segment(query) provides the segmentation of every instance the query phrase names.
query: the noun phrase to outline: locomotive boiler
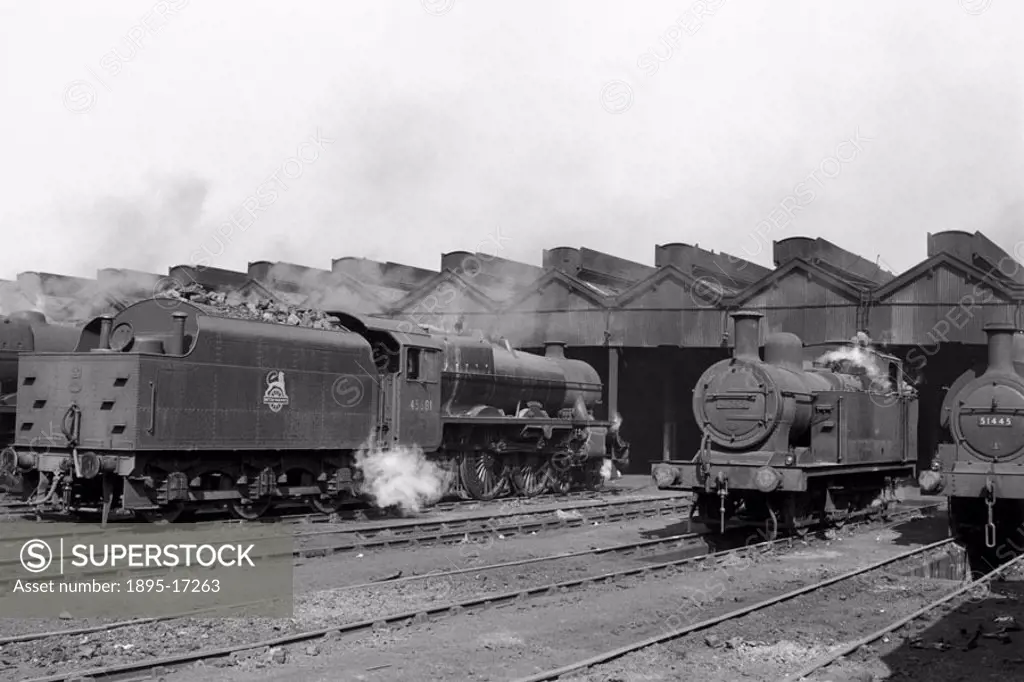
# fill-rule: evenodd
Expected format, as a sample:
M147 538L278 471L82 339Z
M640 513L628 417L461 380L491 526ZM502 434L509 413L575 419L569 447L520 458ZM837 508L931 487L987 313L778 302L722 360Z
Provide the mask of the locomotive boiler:
M1023 548L1021 530L1024 519L1024 338L1014 324L991 323L986 326L988 359L985 368L967 370L948 390L942 406L941 421L947 436L939 445L930 470L919 473L919 482L922 493L930 495L946 494L951 535L966 545L973 568L984 570L1012 557Z
M844 350L833 345L805 346L797 335L773 332L765 340L763 361L758 351L760 313L741 311L733 314L736 341L732 357L714 364L703 373L693 392L693 413L704 435L693 461L672 461L653 464L652 475L659 488L685 488L695 492L694 516L711 529L721 531L730 526L760 526L772 537L781 529L804 534L809 526L822 522L842 523L855 514L884 510L897 479L913 475L916 457L917 401L904 381L900 360L862 346ZM820 354L824 361L807 361L808 353Z
M629 455L612 422L595 419L591 409L600 400L602 388L597 372L585 363L565 358L560 344L551 344L543 357L459 335L434 334L409 323L331 312L340 325L334 329L318 329L228 317L204 307L174 299L151 299L90 323L75 353L25 354L19 367L17 441L3 455L0 464L36 481L35 502L72 511L122 509L154 521L178 519L181 514L205 508L225 508L241 518L257 518L277 501L300 501L328 514L364 491L359 456L371 451L404 448L420 450L445 473L445 483L452 492L485 500L512 492L527 495L597 483L605 457L622 460ZM47 432L56 434L42 451L31 444Z

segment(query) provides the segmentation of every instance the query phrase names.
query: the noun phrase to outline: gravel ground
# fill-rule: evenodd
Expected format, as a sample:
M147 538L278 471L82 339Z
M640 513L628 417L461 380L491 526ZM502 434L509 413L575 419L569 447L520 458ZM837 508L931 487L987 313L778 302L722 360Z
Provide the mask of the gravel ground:
M843 643L855 640L913 612L956 589L956 582L926 580L896 575L897 567L872 572L722 624L631 655L582 675L565 678L566 682L603 682L609 680L667 680L696 678L717 682L731 682L743 680L779 680Z
M534 599L504 607L469 612L439 621L387 628L352 639L335 639L283 649L271 649L167 673L167 680L218 682L250 680L507 680L588 657L606 649L636 641L666 630L671 619L701 619L811 583L928 543L944 535L944 518L910 522L895 530L853 534L851 529L830 542L819 541L800 549L757 557L753 562L732 558L704 568L683 569L672 578L657 574ZM850 587L854 603L836 597L813 602L817 617L808 622L806 603L762 624L760 640L747 633L753 647L777 647L781 653L800 630L800 639L830 633L855 610L868 616L873 609L889 608L895 594L905 594L891 586L906 587L913 599L927 598L931 588L913 588L915 581L892 579ZM705 680L704 667L680 668L684 660L676 663L677 672L658 660L643 679L684 679L694 673ZM703 656L714 656L740 649L712 648L699 641ZM325 618L339 608L355 608L332 600L323 604ZM671 553L633 561L663 561L678 557ZM736 680L723 666L721 680ZM626 679L622 674L612 673L601 680Z
M1024 680L1024 571L1009 572L1005 580L992 583L991 587L961 598L877 642L854 653L847 659L807 679L816 682L868 682L879 681L906 682L925 679L931 682Z
M0 647L0 679L17 679L128 662L142 658L156 658L198 649L273 638L301 630L368 619L481 594L507 591L517 587L570 579L578 575L619 568L638 560L616 555L585 557L478 573L473 570L479 566L602 547L687 532L681 520L664 518L587 526L507 538L493 534L461 545L351 552L333 557L304 559L296 563L294 578L295 619L248 618L244 619L199 618L174 620L98 633L50 638ZM82 627L100 623L92 620L35 621L11 619L0 621L2 635ZM342 585L358 585L384 579L455 570L467 572L456 579L434 578L352 591L330 591Z

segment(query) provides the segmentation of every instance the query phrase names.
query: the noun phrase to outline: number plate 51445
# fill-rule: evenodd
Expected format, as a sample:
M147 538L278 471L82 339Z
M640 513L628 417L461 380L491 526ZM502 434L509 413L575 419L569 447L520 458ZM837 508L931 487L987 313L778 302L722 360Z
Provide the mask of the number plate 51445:
M978 426L992 426L1011 427L1013 424L1011 416L978 416Z

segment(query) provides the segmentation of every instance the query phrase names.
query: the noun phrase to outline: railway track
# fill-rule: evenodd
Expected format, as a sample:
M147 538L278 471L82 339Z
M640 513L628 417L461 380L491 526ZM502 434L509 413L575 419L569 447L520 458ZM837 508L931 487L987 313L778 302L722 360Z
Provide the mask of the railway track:
M780 682L798 682L819 671L823 670L843 657L847 656L889 634L897 631L917 619L922 618L979 587L986 585L1011 569L1024 566L1024 555L1020 555L978 579L969 582L953 592L928 604L916 611L847 645L839 647L797 671L784 677Z
M514 682L545 682L579 674L595 666L605 664L632 653L685 636L691 633L711 628L727 621L747 616L789 600L794 599L882 568L949 545L955 541L951 538L943 540L899 554L840 575L811 584L733 611L624 646L609 650L598 655L557 668L514 680Z
M519 560L471 567L474 574L495 570L589 556L642 553L652 550L679 550L697 546L689 541L700 539L701 533L686 533L667 537ZM273 603L277 598L197 609L158 617L141 618L80 628L30 633L0 638L0 646L13 643L20 643L53 637L90 634L157 622L185 618L256 605ZM452 578L465 574L467 569L449 570L348 585L321 591L337 594L343 592L402 585L429 580ZM704 554L702 558L717 556Z
M156 676L168 673L171 669L196 662L224 658L240 652L292 645L328 636L349 636L394 624L427 622L433 618L459 614L471 609L524 600L535 596L552 595L595 584L613 582L634 576L672 576L681 566L744 552L764 552L793 543L793 538L780 538L750 545L744 548L728 550L578 577L569 580L484 595L343 624L311 629L274 638L188 652L162 658L61 673L24 682L56 682L77 677L87 677L97 680L122 681L140 679L145 672ZM698 538L700 534L688 533L678 536L587 551L473 568L473 573L504 567L599 553L630 551L666 543L687 543ZM893 526L930 507L917 506L894 512L885 527ZM858 574L934 548L951 540L925 547L861 570ZM841 577L777 598L773 603L837 582L847 576ZM754 610L755 606L694 626L685 631L709 626L728 617L735 617ZM555 677L533 676L530 680L556 679L560 676L595 663L583 662L565 671L556 671ZM405 582L454 575L462 570L409 577ZM400 581L384 581L335 589L348 590L369 587L378 587ZM635 646L639 648L685 634L680 631ZM607 660L629 653L631 649L612 654ZM50 633L54 636L79 633L75 631ZM847 526L852 527L866 523L857 522Z
M295 548L287 553L273 552L252 555L261 559L290 556L294 559L324 557L351 551L404 546L415 547L456 542L480 536L495 535L507 537L558 528L572 528L596 522L608 523L635 519L685 514L689 509L689 501L677 499L658 505L651 500L603 501L572 510L589 512L578 516L559 516L552 510L524 513L484 514L466 518L408 522L401 524L384 524L373 527L325 529L276 535L263 539L280 538L309 539L332 535L351 535L351 541L317 546ZM12 584L19 580L23 583L52 580L54 576L48 573L24 577L18 569L21 559L0 561L0 573L13 568L13 574L0 578L0 585ZM125 573L126 569L98 569L74 574L74 578L84 580ZM151 569L131 569L130 576L137 577L167 574L167 568L156 567ZM23 541L31 538L26 537L17 539Z
M199 517L210 517L197 522L244 523L270 523L287 522L332 523L348 520L363 520L402 517L404 513L395 508L377 508L370 502L354 502L331 514L316 512L286 513L290 510L306 507L302 503L286 501L265 516L252 520L244 520L231 517L226 510L200 510ZM429 506L426 511L453 512L473 509L483 506L521 506L559 504L637 494L632 490L613 488L602 490L586 490L557 494L548 494L535 497L511 497L492 500L447 500ZM87 509L77 516L70 516L50 511L38 512L34 505L14 500L0 500L0 517L22 516L29 520L52 523L98 523L100 509ZM150 525L131 516L118 516L111 519L115 526L125 524ZM667 498L680 495L661 495Z
M369 532L403 527L418 523L427 524L444 522L430 520L422 521L401 517L391 521L372 520L360 509L352 513L330 517L318 514L304 514L286 515L253 521L246 521L235 519L216 519L181 525L181 527L213 528L221 526L229 527L233 525L288 525L321 524L340 528L309 532L304 535L341 533L365 529ZM432 507L425 513L458 513L480 509L489 514L488 518L521 514L537 514L553 510L524 504L517 505L484 503L478 502L457 504L442 508ZM568 502L571 506L559 507L569 511L596 507L688 499L681 495L659 495L628 498L582 497L567 497L561 502ZM117 523L104 528L98 525L75 524L74 536L78 537L135 531L143 532L147 529L164 529L168 527L141 523ZM4 533L0 542L9 542L62 537L68 534L64 532L47 533L45 529L50 524L44 523L38 526L41 530L17 534ZM340 527L346 521L365 525ZM385 519L394 518L383 512L379 516ZM561 501L555 500L551 505L559 505Z

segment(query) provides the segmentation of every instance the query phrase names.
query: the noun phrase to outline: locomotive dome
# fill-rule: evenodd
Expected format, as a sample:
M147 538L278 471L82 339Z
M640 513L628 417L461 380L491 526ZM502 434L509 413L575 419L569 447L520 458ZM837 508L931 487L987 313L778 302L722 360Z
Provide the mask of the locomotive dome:
M1017 325L1002 323L993 323L984 327L988 337L988 366L984 373L964 385L952 399L950 427L956 440L966 447L977 458L986 461L1009 461L1024 455L1024 429L1019 428L1024 422L1024 381L1015 370L1015 364L1020 364L1020 358L1014 356L1022 349Z

